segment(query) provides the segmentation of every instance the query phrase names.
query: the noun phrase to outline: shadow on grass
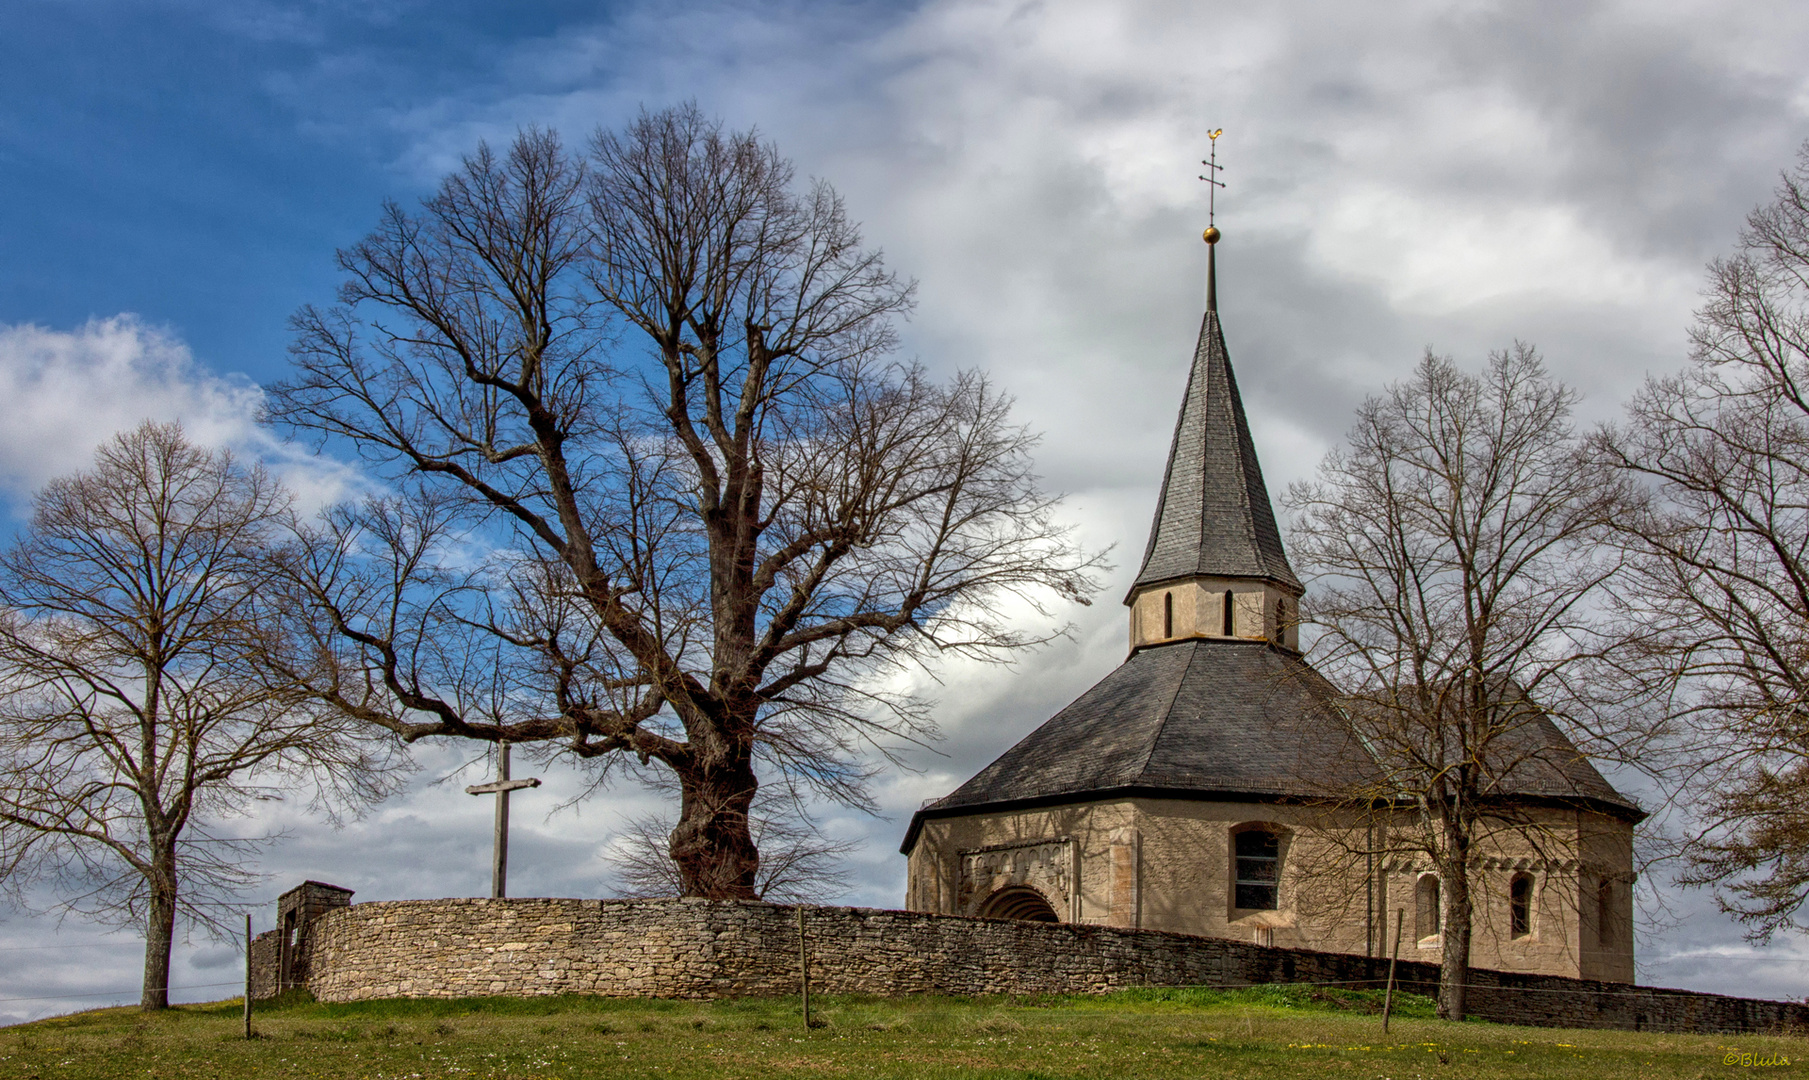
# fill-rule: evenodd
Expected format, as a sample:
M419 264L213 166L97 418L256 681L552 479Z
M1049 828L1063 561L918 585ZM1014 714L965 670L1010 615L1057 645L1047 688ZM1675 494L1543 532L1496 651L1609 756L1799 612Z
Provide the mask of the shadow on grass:
M1384 1007L1385 991L1378 989L1359 990L1294 984L1271 984L1227 989L1205 987L1133 988L1100 995L1052 995L1046 998L1025 999L1023 1004L1035 1006L1046 1002L1072 1008L1098 1008L1109 1009L1166 1006L1200 1009L1263 1007L1289 1013L1315 1012L1379 1016ZM1431 997L1395 991L1391 1014L1404 1019L1431 1019L1436 1017L1436 1003Z
M660 999L618 998L572 994L525 997L488 996L446 999L391 998L339 1003L318 1003L305 991L291 991L281 997L256 1003L255 1013L297 1019L431 1019L476 1016L542 1016L568 1014L650 1013L659 1014L692 1011L708 1003Z

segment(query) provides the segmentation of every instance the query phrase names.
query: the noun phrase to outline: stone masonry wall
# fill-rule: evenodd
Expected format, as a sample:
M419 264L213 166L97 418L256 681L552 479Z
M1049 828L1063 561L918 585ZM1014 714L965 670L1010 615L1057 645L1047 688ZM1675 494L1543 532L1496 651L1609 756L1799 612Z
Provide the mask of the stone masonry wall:
M250 958L252 994L254 1000L266 999L277 995L284 990L309 985L313 938L303 933L291 947L287 986L283 982L282 954L283 950L283 930L279 928L254 936Z
M250 962L251 970L251 993L254 1000L266 999L277 995L281 990L279 983L280 953L280 930L271 930L255 936L252 943Z
M692 900L455 899L364 903L330 912L310 926L309 988L319 1001L340 1002L371 998L580 993L627 997L710 998L791 994L799 988L797 908L760 903ZM1091 925L1028 923L876 909L806 907L805 920L813 986L826 993L1092 993L1133 986L1235 986L1272 983L1312 983L1378 988L1386 978L1387 960L1253 945L1224 939ZM1473 975L1468 1007L1477 1018L1529 1025L1607 1027L1664 1031L1752 1032L1809 1027L1809 1006L1609 983L1478 970ZM1434 965L1403 961L1396 980L1406 990L1432 994L1438 974Z

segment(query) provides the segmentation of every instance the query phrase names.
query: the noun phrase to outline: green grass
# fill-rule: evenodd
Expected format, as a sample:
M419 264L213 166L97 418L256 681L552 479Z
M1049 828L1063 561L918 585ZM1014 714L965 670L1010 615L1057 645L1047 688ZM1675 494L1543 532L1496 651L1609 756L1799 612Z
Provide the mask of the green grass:
M796 999L759 999L703 1003L574 997L316 1004L299 995L259 1008L256 1040L242 1040L239 1003L185 1006L154 1016L127 1009L94 1010L0 1030L0 1076L12 1080L280 1078L504 1078L655 1077L665 1078L896 1077L1104 1080L1108 1078L1330 1077L1373 1078L1642 1078L1782 1074L1809 1067L1809 1041L1799 1036L1721 1037L1546 1029L1436 1021L1427 998L1397 998L1397 1019L1386 1038L1379 1027L1380 993L1279 986L1243 990L1147 989L1103 995L1012 998L819 998L812 1003L824 1025L806 1031Z

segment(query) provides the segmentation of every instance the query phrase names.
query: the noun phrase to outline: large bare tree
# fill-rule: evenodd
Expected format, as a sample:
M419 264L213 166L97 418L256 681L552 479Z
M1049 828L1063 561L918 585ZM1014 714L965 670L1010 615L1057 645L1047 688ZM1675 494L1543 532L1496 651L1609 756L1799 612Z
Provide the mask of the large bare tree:
M246 863L260 843L218 828L255 801L275 798L311 779L333 795L374 796L383 789L382 745L267 671L260 661L290 648L284 615L263 588L272 546L284 540L288 497L261 469L242 467L228 454L190 445L177 426L148 423L101 446L93 469L51 482L34 497L32 522L0 560L0 878L18 895L48 878L64 909L143 927L146 946L141 1004L146 1009L167 1008L172 940L179 922L218 927L225 912L214 905L259 879Z
M1718 886L1718 900L1762 941L1781 929L1809 930L1800 913L1809 895L1809 147L1806 143L1795 169L1784 175L1775 200L1751 213L1735 254L1712 263L1707 297L1692 330L1694 365L1679 375L1650 381L1630 404L1628 422L1597 439L1610 461L1644 483L1642 506L1619 520L1618 535L1630 556L1626 608L1631 641L1677 691L1689 767L1681 787L1696 824L1686 882Z
M321 615L332 664L311 677L328 701L412 740L435 735L548 744L610 768L658 769L680 793L669 849L689 895L747 897L757 892L759 859L748 816L762 777L865 806L866 751L933 734L921 700L891 691L888 671L948 651L993 660L1048 636L1018 629L1000 605L1015 597L1039 612L1049 596L1085 600L1097 561L1071 544L1030 470L1031 436L1010 422L1007 402L976 373L941 382L892 355L912 289L882 267L826 183L799 184L773 146L678 106L597 135L581 159L549 132L527 131L501 156L481 147L415 214L390 205L375 233L339 255L348 277L338 307L299 313L295 376L273 392L273 414L287 425L351 443L404 491L395 500L345 512L299 577ZM480 688L485 664L508 683L503 694Z
M1507 831L1542 840L1522 797L1529 777L1565 773L1578 751L1549 735L1555 722L1586 747L1600 736L1604 705L1589 677L1601 657L1598 593L1615 569L1593 538L1619 502L1614 478L1583 455L1569 419L1575 394L1549 377L1533 349L1518 346L1491 357L1486 373L1472 374L1429 352L1411 378L1363 404L1346 447L1326 456L1315 480L1292 485L1286 503L1294 513L1291 545L1297 563L1315 583L1303 606L1316 663L1346 693L1345 718L1377 764L1373 778L1326 796L1343 822L1375 816L1379 828L1349 834L1382 838L1368 856L1411 855L1430 862L1440 882L1442 952L1438 1011L1447 1018L1462 1018L1473 933L1472 870L1490 840Z

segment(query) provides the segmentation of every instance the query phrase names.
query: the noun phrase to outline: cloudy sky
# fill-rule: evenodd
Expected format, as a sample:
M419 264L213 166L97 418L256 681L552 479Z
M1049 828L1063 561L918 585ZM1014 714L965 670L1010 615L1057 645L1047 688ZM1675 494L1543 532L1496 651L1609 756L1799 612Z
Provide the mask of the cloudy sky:
M955 785L1123 659L1123 588L1136 568L1202 304L1205 131L1224 127L1220 308L1272 492L1309 473L1364 396L1405 373L1428 345L1470 364L1519 338L1586 394L1584 419L1608 418L1644 376L1678 369L1703 273L1809 135L1809 9L1790 3L1640 3L1394 4L1169 2L667 3L186 0L9 0L0 37L0 488L15 524L32 488L87 461L96 442L146 416L182 419L198 437L265 455L324 498L354 482L346 469L301 458L253 427L260 385L283 375L288 313L332 296L332 253L374 225L381 199L416 200L481 140L503 141L533 123L579 138L649 107L689 98L737 126L757 125L808 173L834 182L892 266L921 282L907 348L937 370L982 367L1017 395L1021 418L1046 434L1039 465L1088 540L1116 547L1117 574L1100 604L1070 612L1076 636L1007 670L949 669L933 684L948 741L882 785L883 818L827 814L829 831L865 840L845 902L890 906L903 899L899 840L911 808ZM243 825L288 830L265 860L270 897L305 876L347 885L363 900L485 893L490 802L465 796L457 749L426 750L411 792L336 830L283 803ZM136 997L139 945L86 924L0 912L0 1021ZM1772 996L1809 993L1809 947L1793 939L1754 953L1708 899L1647 877L1673 916L1641 937L1642 982ZM517 800L512 893L605 896L612 886L601 854L622 817L651 805L639 792L608 792L548 818L578 780L552 765L546 786ZM176 981L188 1001L232 994L233 949L199 939L180 947Z

